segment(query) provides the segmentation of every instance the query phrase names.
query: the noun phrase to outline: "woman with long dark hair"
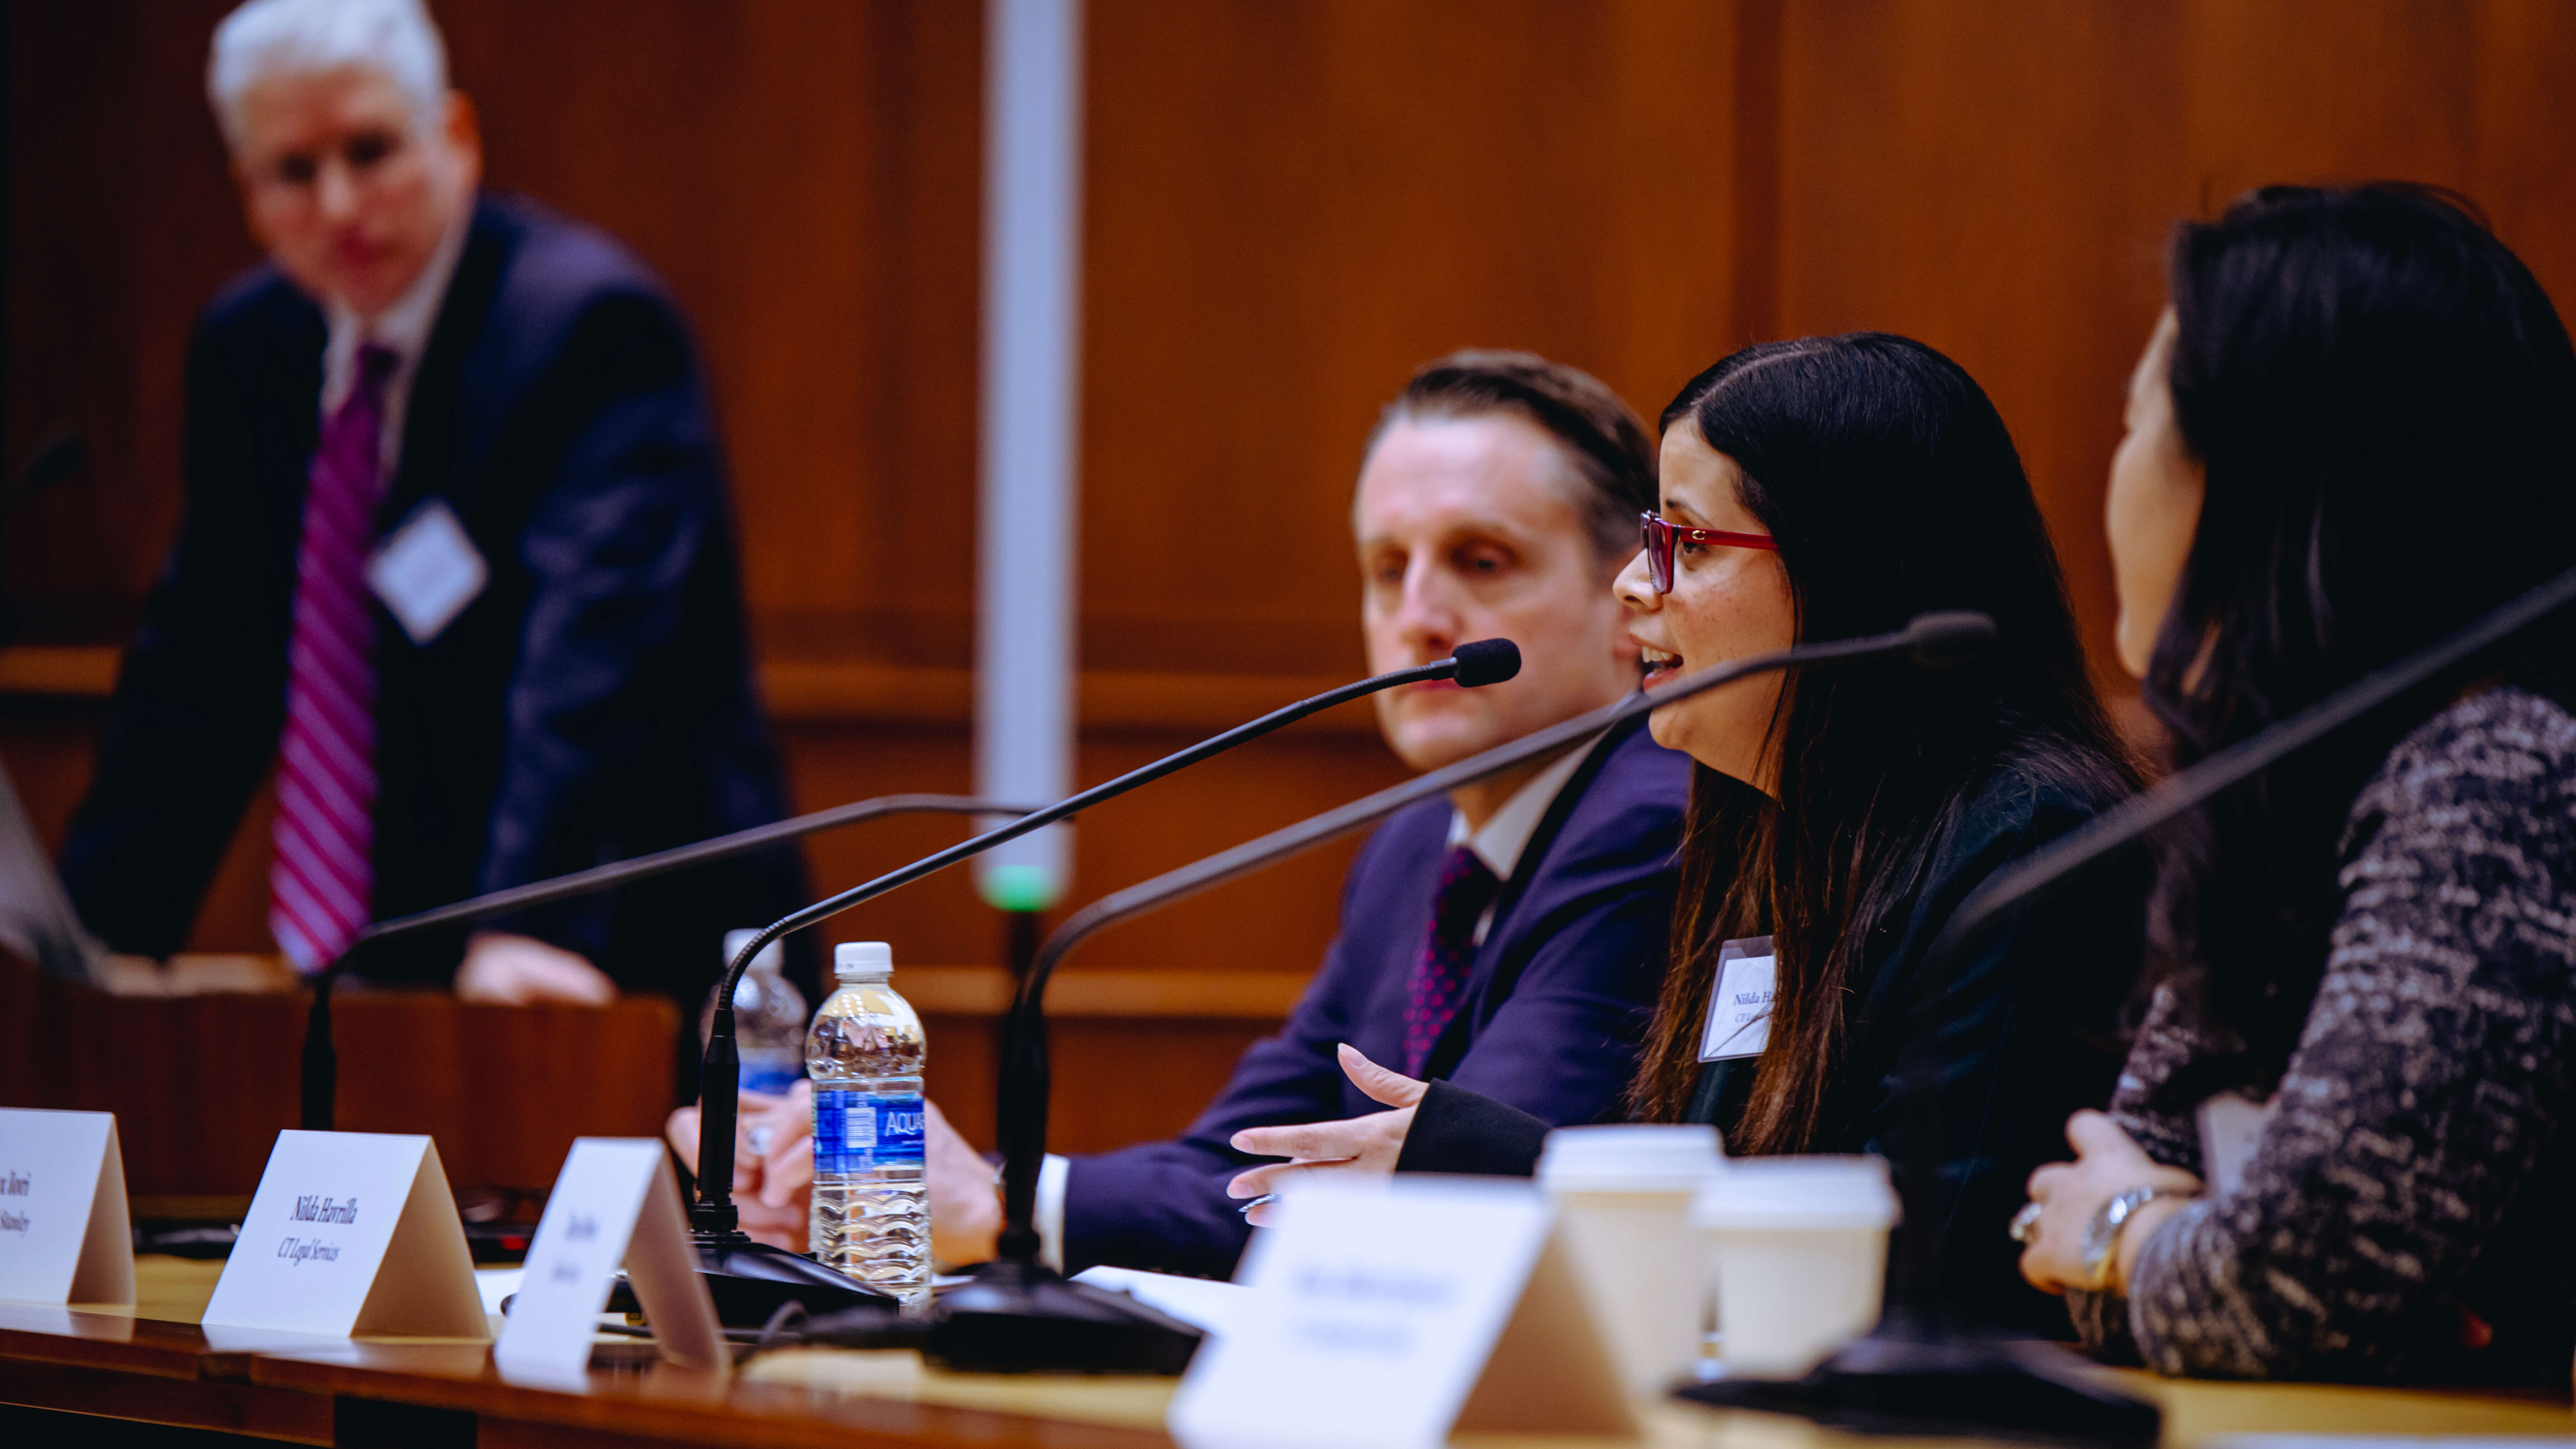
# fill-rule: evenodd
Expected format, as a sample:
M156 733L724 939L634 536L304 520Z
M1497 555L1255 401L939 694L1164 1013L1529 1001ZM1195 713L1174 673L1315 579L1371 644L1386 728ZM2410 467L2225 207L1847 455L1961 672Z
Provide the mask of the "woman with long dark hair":
M2576 1085L2576 717L2570 717L2571 631L2563 621L2523 636L2207 804L2165 844L2151 915L2150 1005L2110 1115L2081 1114L2068 1127L2080 1160L2033 1175L2024 1270L2039 1287L2068 1292L2091 1342L2136 1348L2159 1371L2255 1377L2563 1376L2576 1332L2576 1143L2566 1136ZM2576 351L2536 279L2457 199L2418 187L2268 188L2177 234L2170 261L2171 304L2137 369L2107 510L2121 600L2120 649L2185 765L2252 734L2576 564Z
M1646 520L1646 547L1617 582L1650 669L1647 687L1694 669L1790 645L1895 630L1923 611L1965 609L1992 615L2001 641L1990 659L1947 673L1882 662L1757 677L1655 711L1653 737L1697 760L1686 826L1674 952L1632 1101L1643 1119L1717 1123L1732 1153L1881 1152L1891 1160L1910 1212L1896 1242L1899 1285L1937 1276L1940 1300L1985 1320L2036 1326L2055 1308L2016 1279L2010 1246L1993 1233L2074 1107L2106 1102L2117 1065L2116 1012L2129 987L2144 873L2106 874L1926 975L1924 951L1960 900L1988 875L2129 792L2134 781L2090 681L2046 529L2003 421L1968 374L1929 347L1896 336L1858 334L1757 346L1729 357L1688 383L1664 414L1659 513ZM1242 1134L1239 1149L1306 1160L1248 1172L1232 1190L1249 1197L1292 1172L1359 1168L1528 1173L1546 1125L1441 1083L1415 1084L1355 1061L1354 1078L1400 1110L1356 1121ZM1776 989L1760 1050L1703 1062L1704 1028L1726 946L1768 936Z

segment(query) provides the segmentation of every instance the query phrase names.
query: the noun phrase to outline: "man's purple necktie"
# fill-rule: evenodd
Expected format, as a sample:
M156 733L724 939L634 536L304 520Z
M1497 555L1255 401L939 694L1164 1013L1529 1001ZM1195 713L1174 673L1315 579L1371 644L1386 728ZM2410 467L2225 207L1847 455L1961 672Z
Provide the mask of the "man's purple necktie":
M383 392L398 359L388 348L362 347L355 386L325 423L310 467L294 599L287 706L273 835L271 926L276 942L301 972L316 973L338 958L371 915L373 811L376 796L374 623L365 571L382 485Z
M1404 1075L1420 1078L1435 1044L1452 1019L1476 952L1475 927L1498 890L1499 880L1471 849L1461 845L1450 850L1435 895L1430 930L1409 978L1405 1016Z

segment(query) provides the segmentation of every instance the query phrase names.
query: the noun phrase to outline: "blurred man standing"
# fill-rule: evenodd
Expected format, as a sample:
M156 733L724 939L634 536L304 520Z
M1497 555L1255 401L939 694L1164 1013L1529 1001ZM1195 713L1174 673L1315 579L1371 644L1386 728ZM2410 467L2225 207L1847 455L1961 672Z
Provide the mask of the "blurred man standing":
M250 0L215 31L207 83L251 227L270 259L225 287L199 321L187 361L183 523L120 675L111 725L65 852L64 872L83 920L115 950L159 957L182 946L219 859L273 763L277 782L269 920L279 947L307 973L333 962L367 922L781 817L778 765L751 683L722 465L693 343L661 284L613 239L524 204L480 194L480 139L471 103L448 88L442 40L418 0ZM728 927L774 919L801 898L801 871L789 856L700 872L681 886L535 913L470 935L427 933L351 961L362 976L444 982L486 1001L606 1000L618 986L671 991L693 1014Z

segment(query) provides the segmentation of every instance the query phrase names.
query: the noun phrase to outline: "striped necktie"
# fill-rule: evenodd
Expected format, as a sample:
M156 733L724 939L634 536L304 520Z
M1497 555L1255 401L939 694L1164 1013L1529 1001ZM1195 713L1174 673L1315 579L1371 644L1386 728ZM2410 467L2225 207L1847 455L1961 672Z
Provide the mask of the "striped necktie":
M317 973L339 957L372 914L376 723L375 624L364 573L382 491L383 392L399 358L390 349L362 346L355 386L325 423L310 467L297 565L287 698L273 835L270 924L277 943L301 973Z
M1475 954L1474 928L1499 888L1499 879L1470 848L1462 845L1451 849L1436 890L1430 929L1408 980L1407 1005L1405 1010L1404 1075L1420 1077L1437 1041L1452 1020Z

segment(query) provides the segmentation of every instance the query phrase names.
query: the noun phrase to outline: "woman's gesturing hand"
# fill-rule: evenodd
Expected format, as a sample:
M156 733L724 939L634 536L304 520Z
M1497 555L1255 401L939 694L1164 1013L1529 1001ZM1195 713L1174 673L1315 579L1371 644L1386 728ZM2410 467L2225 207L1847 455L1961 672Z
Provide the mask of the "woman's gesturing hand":
M2089 1287L2083 1256L2084 1239L2095 1217L2115 1196L2135 1188L2153 1188L2167 1195L2141 1206L2122 1229L2117 1251L2106 1264L2105 1292L2125 1293L2128 1273L2138 1251L2161 1223L2203 1187L2193 1174L2155 1162L2108 1116L2088 1109L2070 1117L2066 1137L2077 1155L2075 1162L2050 1164L2037 1169L2029 1179L2028 1196L2038 1208L2036 1231L2027 1241L2020 1265L2031 1284L2053 1294Z
M1426 1084L1377 1065L1347 1042L1338 1048L1339 1062L1353 1083L1366 1095L1394 1110L1343 1120L1302 1125L1243 1129L1230 1142L1236 1150L1254 1155L1286 1158L1290 1161L1253 1168L1233 1178L1226 1189L1231 1198L1248 1199L1279 1191L1295 1174L1340 1173L1391 1175ZM1250 1209L1245 1216L1254 1226L1268 1225L1273 1205L1264 1203Z

